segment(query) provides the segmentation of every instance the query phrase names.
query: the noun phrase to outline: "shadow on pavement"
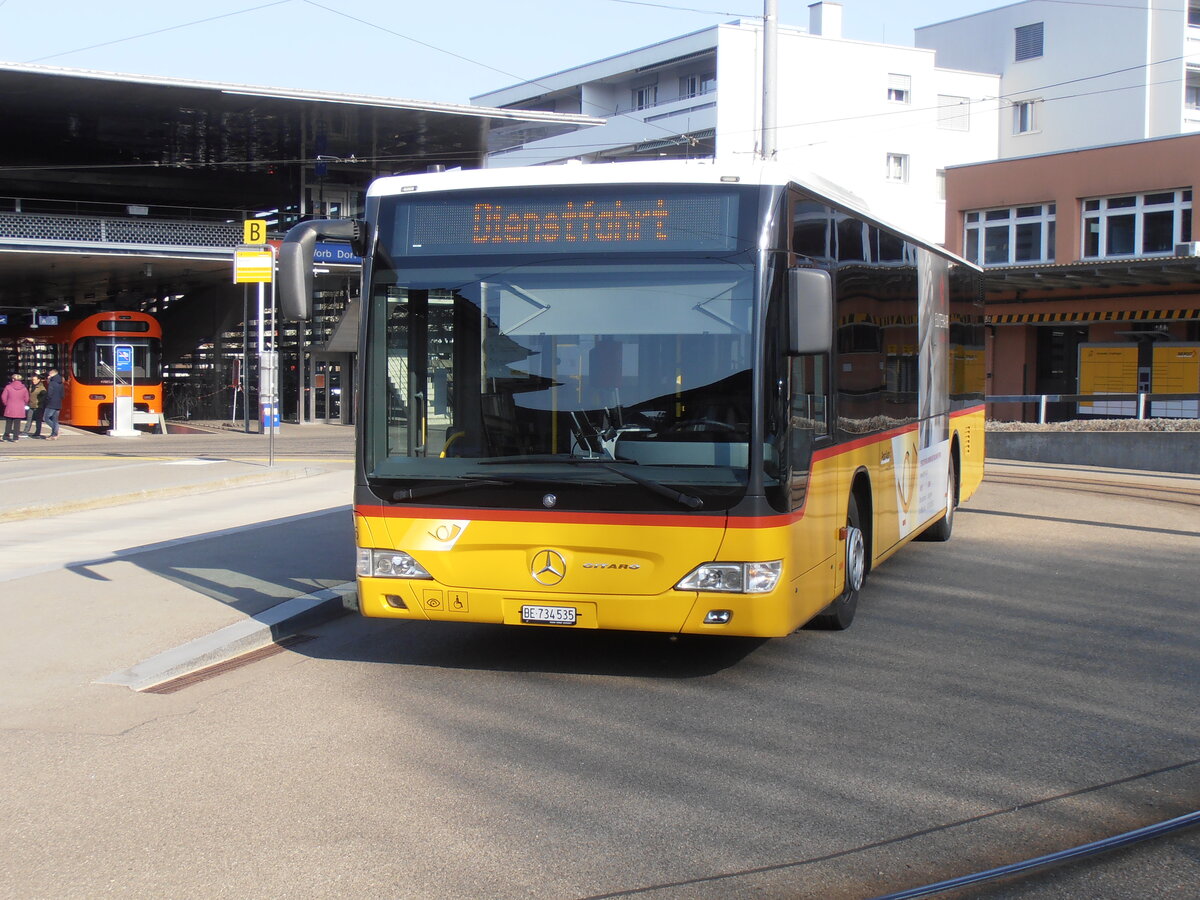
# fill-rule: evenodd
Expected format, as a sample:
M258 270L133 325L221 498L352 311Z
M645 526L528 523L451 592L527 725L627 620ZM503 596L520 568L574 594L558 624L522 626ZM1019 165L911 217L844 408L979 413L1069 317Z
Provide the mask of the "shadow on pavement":
M118 560L128 562L253 617L279 603L311 592L354 580L354 542L351 516L347 505L220 532L122 549L109 557L70 563L64 568L85 578L108 581L101 566Z
M656 634L614 631L572 631L568 629L437 622L411 622L357 619L347 620L351 627L336 638L332 635L292 648L295 653L321 659L472 670L680 679L707 676L736 665L766 643L767 639Z

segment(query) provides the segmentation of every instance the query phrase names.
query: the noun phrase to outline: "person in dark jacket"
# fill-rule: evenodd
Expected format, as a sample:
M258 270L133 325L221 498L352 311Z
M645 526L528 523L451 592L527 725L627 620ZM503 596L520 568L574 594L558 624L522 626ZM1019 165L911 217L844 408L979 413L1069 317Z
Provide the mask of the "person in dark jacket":
M20 374L13 373L9 382L0 393L0 403L3 407L3 412L6 422L3 440L15 442L19 439L21 424L25 419L29 398L29 393Z
M65 387L62 379L57 369L51 368L48 373L46 388L45 403L43 410L43 421L49 425L51 430L47 440L57 440L59 433L59 417L64 399Z
M45 399L46 388L39 375L35 374L30 377L28 409L25 419L24 435L36 437L40 436L43 407Z

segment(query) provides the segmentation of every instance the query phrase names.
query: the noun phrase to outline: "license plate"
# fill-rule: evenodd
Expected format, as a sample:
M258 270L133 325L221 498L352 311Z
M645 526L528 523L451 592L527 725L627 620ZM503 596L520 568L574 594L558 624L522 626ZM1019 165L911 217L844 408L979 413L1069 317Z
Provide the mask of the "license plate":
M575 625L577 618L577 610L573 607L522 605L521 610L521 618L523 623L566 625Z

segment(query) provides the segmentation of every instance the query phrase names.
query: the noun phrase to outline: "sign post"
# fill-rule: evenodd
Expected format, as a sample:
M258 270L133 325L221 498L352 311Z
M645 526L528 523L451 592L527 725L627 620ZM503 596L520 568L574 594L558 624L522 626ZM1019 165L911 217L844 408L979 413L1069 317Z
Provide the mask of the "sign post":
M273 246L264 243L266 236L266 223L261 220L246 220L244 224L244 236L248 242L236 247L234 262L234 283L256 283L258 287L258 315L259 397L261 433L268 434L269 464L273 466L273 437L280 429L278 386L278 354L276 345L274 281L275 255ZM271 285L270 330L266 328L267 308L265 293L267 285Z

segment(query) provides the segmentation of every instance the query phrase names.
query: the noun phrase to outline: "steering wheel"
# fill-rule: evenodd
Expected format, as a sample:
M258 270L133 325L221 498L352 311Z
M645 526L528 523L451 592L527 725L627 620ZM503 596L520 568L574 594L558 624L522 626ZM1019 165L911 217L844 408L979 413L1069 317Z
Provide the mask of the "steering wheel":
M441 458L454 457L458 456L461 452L466 442L462 440L466 437L466 431L457 431L447 438L439 455Z

